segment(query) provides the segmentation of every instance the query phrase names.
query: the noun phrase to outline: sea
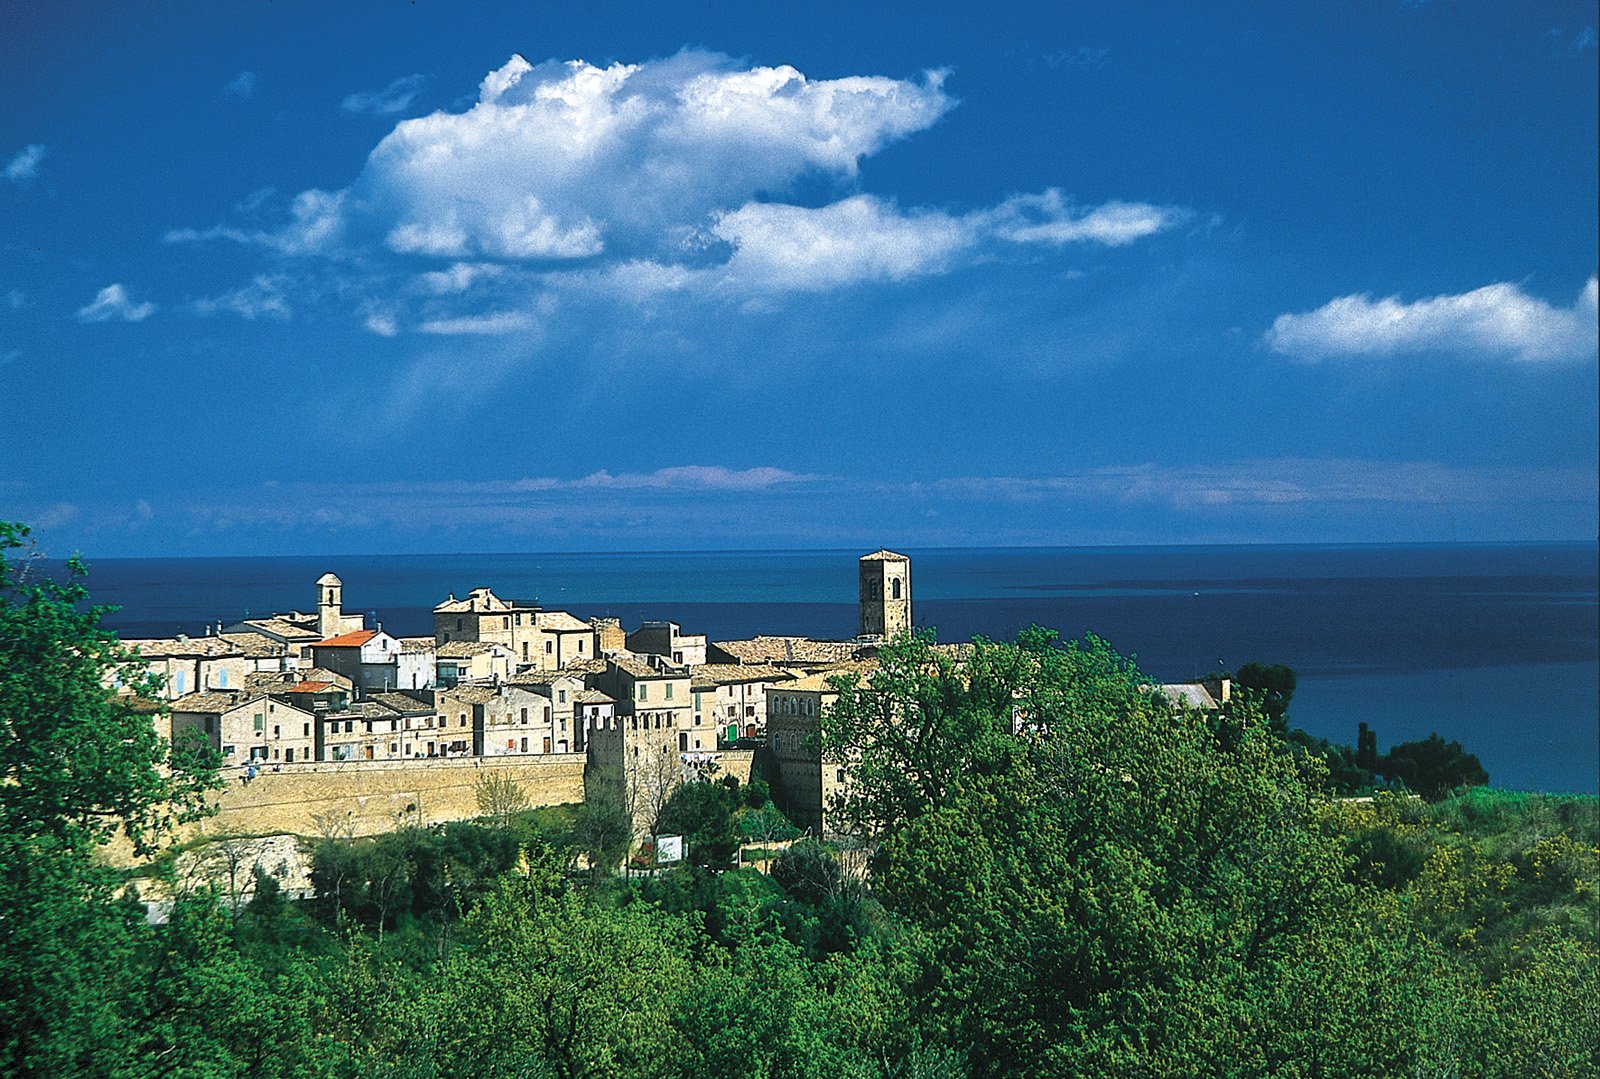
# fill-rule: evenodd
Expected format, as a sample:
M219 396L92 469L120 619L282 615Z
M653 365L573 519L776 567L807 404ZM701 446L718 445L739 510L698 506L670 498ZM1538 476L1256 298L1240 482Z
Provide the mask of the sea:
M1007 640L1029 625L1049 626L1068 638L1098 634L1158 681L1179 681L1253 661L1287 664L1299 675L1289 720L1313 734L1353 745L1360 721L1376 731L1380 748L1438 733L1479 756L1496 787L1595 794L1600 780L1600 549L1594 543L1565 544L1203 546L904 550L913 560L913 620L943 641ZM89 584L94 601L118 607L105 621L125 636L204 634L207 626L290 609L315 609L315 578L330 570L343 579L345 611L360 610L395 635L429 635L434 604L486 584L501 596L587 617L613 614L629 629L645 619L669 619L715 640L774 633L845 639L856 631L856 550L100 559L92 563Z

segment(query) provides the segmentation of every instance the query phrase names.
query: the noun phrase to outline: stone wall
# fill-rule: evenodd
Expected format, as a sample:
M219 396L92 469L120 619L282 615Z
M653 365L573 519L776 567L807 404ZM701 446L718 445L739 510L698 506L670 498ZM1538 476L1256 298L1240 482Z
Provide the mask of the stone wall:
M402 822L429 824L479 816L475 787L481 775L493 772L520 783L533 807L583 802L583 754L512 758L326 762L285 767L282 772L263 771L247 787L233 778L218 797L219 812L192 827L197 834L231 833L258 835L280 833L319 835L324 826L317 818L347 821L355 836L391 831Z

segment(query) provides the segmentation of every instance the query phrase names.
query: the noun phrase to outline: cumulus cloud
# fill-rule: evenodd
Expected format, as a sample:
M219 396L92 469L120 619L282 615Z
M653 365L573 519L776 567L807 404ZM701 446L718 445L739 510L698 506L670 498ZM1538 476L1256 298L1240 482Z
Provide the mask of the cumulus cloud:
M246 70L240 72L232 79L223 86L223 93L240 98L247 98L253 95L259 78L256 72Z
M1340 297L1309 313L1280 315L1264 336L1265 345L1277 352L1304 361L1439 352L1526 363L1569 361L1594 357L1597 344L1597 278L1592 276L1572 307L1557 307L1530 295L1515 283L1497 283L1457 295L1441 295L1408 303L1395 296L1374 300L1368 294Z
M895 141L930 128L955 105L937 70L909 80L871 75L813 80L791 66L746 67L716 53L688 51L660 61L600 66L577 60L533 65L519 55L485 77L471 107L400 121L374 148L357 178L346 189L305 191L294 200L289 220L278 229L173 229L170 242L228 240L264 246L285 254L345 257L370 265L374 255L445 262L413 273L411 294L425 310L402 320L392 311L380 326L412 325L427 333L510 332L509 316L480 314L538 297L540 287L594 291L623 300L690 290L712 296L814 292L944 273L1006 246L1125 245L1169 228L1185 216L1180 210L1130 201L1080 206L1053 189L966 212L897 206L891 198L842 192L857 181L862 161ZM345 108L380 112L412 90L412 83L402 79L383 90L346 99ZM834 193L802 203L788 201L801 191Z
M15 183L24 183L37 177L41 163L48 152L46 146L39 144L29 144L13 155L3 170L3 175L6 180Z
M394 115L406 110L420 92L426 77L420 74L413 74L396 79L381 89L354 92L344 98L340 105L345 112L383 116Z
M93 301L78 310L75 316L81 321L91 323L114 321L140 322L156 311L156 304L149 302L133 303L121 283L113 283L100 290Z
M726 279L754 291L823 290L867 280L897 281L945 267L953 254L972 245L974 236L968 224L945 214L933 211L904 215L871 196L860 195L817 209L773 203L751 203L717 218L710 232L731 244L733 252L725 267Z

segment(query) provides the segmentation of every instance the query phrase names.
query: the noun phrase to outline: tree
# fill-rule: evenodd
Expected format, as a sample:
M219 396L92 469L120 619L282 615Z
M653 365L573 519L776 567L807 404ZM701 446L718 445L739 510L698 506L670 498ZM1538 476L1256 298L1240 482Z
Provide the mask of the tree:
M1287 725L1286 713L1297 685L1297 676L1290 667L1280 664L1265 664L1251 661L1238 669L1234 680L1240 689L1259 696L1260 704L1275 730L1284 731Z
M1402 1011L1411 993L1394 991L1363 1015L1398 1031L1377 1056L1356 1060L1335 1038L1316 1036L1318 1015L1284 1008L1286 975L1316 956L1360 985L1379 985L1405 967L1371 946L1373 918L1345 925L1342 917L1359 905L1343 842L1330 830L1320 763L1289 753L1249 695L1221 717L1173 711L1132 664L1095 638L1062 645L1050 633L1032 632L1011 646L979 642L965 665L939 661L921 641L899 642L880 651L880 675L846 688L824 726L830 745L856 755L861 776L845 807L880 841L873 887L886 906L926 935L932 951L923 1008L945 1045L971 1046L979 1074L1182 1074L1213 1071L1222 1059L1243 1073L1271 1071L1274 1059L1337 1059L1327 1074L1404 1071L1412 1024Z
M64 582L44 577L40 558L29 548L27 527L0 521L0 971L0 1074L116 1073L141 1027L133 984L144 939L143 909L117 900L114 877L92 858L92 851L121 832L141 854L153 851L172 825L205 812L204 793L216 786L214 763L199 753L175 750L157 733L149 701L160 697L159 686L101 623L106 608L86 605L85 568L76 557L67 563Z
M480 816L488 819L502 828L509 827L513 818L531 805L524 787L509 776L495 769L491 768L480 772L475 784L475 797Z
M1398 779L1408 788L1429 801L1437 801L1460 788L1487 785L1489 777L1478 758L1464 749L1458 741L1446 741L1436 733L1431 733L1425 740L1394 745L1381 762L1381 771L1391 779Z
M27 545L29 530L23 525L0 521L0 718L0 831L13 837L47 837L66 851L83 852L121 831L142 854L152 851L170 825L204 813L203 793L216 787L215 764L196 749L170 746L157 732L152 715L140 700L160 698L160 687L139 662L101 622L108 608L87 605L86 568L76 557L68 561L63 583L42 577L36 553L24 560L11 554ZM129 692L115 692L116 682Z

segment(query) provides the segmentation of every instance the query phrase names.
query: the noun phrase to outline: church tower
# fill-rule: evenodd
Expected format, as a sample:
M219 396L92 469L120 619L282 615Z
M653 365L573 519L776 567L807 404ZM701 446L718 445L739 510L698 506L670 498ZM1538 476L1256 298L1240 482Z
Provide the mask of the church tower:
M908 633L911 627L911 587L910 560L907 556L886 550L879 550L859 558L860 636L892 637Z
M342 631L342 580L330 572L321 576L316 583L318 591L318 631L325 640L339 635Z

